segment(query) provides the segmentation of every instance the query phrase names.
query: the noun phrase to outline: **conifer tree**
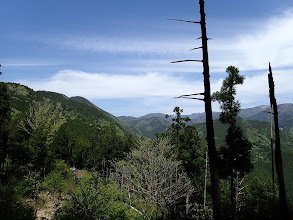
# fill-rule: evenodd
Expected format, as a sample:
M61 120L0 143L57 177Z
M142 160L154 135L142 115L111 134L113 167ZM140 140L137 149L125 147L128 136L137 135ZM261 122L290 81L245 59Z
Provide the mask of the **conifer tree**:
M236 124L237 115L240 110L240 102L235 100L236 90L236 85L243 84L245 78L239 74L239 69L233 66L229 66L226 70L228 74L227 78L224 80L220 91L213 94L212 98L220 103L220 107L222 111L220 115L220 121L225 124L229 125L225 141L226 142L226 146L221 147L220 151L221 177L225 179L230 176L231 180L231 184L230 188L231 192L231 210L232 218L234 217L235 207L235 192L234 179L237 175L241 177L252 170L253 166L250 160L250 153L252 146L250 142L244 137L241 128Z

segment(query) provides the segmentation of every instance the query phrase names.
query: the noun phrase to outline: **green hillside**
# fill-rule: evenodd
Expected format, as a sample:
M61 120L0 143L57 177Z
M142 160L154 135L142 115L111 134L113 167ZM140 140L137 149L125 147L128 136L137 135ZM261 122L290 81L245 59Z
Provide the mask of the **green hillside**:
M74 113L77 117L86 121L90 124L94 121L101 121L105 122L112 123L119 129L123 131L133 132L130 127L126 124L122 122L112 115L99 108L86 99L82 97L78 97L78 96L70 98L62 94L46 91L34 91L28 87L19 84L11 83L8 84L12 107L16 110L24 113L24 112L28 111L30 104L34 101L42 101L45 97L55 102L59 102L65 107L67 111Z
M251 154L254 166L254 170L250 173L248 178L251 180L255 177L257 177L264 182L269 176L271 179L271 159L270 136L270 124L265 122L252 120L244 120L239 117L238 122L244 132L245 135L252 144L253 146ZM293 136L287 132L280 130L281 140L281 144L283 160L284 172L286 187L288 194L288 199L293 201L293 172L292 174L293 162L292 160L293 156ZM220 147L225 144L225 137L227 128L227 125L223 125L218 119L214 121L215 136L216 146ZM202 139L203 143L205 143L205 124L196 124L195 126L199 129ZM275 178L277 178L276 173L275 171ZM277 179L274 180L277 184Z
M99 108L83 97L68 97L58 93L43 91L35 91L19 84L8 83L8 95L4 93L3 98L10 96L11 120L7 121L7 148L1 148L2 163L0 172L1 176L0 203L1 211L5 210L3 217L11 213L16 217L19 213L13 204L23 204L18 209L32 216L33 210L38 211L44 204L40 203L48 192L55 200L60 202L63 195L67 200L64 211L59 207L58 211L71 213L71 208L77 207L75 203L86 206L84 212L94 203L102 204L113 209L112 201L118 202L123 210L128 213L133 208L124 206L128 200L136 208L149 204L148 200L142 201L146 196L130 198L130 194L135 195L132 190L136 187L144 187L141 181L159 170L163 172L167 171L171 173L162 173L157 180L162 180L161 175L172 178L173 187L177 181L175 173L177 161L174 152L174 147L170 145L169 151L163 154L159 147L165 148L168 139L157 139L149 140L155 133L165 131L170 125L172 118L166 120L163 114L150 114L141 118L127 117L121 117L117 118ZM178 172L189 170L182 177L198 172L189 184L196 188L191 203L198 205L202 203L204 176L204 151L202 147L205 143L205 123L195 124L198 131L199 137L194 127L188 126L181 133L178 140L183 142L179 148L177 157L183 163ZM270 124L261 121L245 120L239 117L238 122L248 139L253 144L252 159L255 169L248 175L248 182L257 177L264 182L271 176L270 133ZM293 154L293 136L283 129L281 135L285 179L289 201L293 202L293 176L291 171ZM224 143L227 127L216 120L214 122L216 145L220 148ZM186 198L184 197L180 213L185 213L185 206ZM196 208L191 212L201 217L200 208ZM143 135L147 138L138 141L131 133L137 136ZM195 120L202 118L203 114L193 114ZM97 198L97 194L106 193L114 197L104 196ZM208 185L208 204L212 204ZM248 187L254 187L253 181L249 183ZM151 150L158 153L151 156ZM250 117L255 113L246 112ZM152 204L156 204L158 200L154 199ZM258 203L251 200L253 206ZM227 191L223 190L223 194L228 195ZM143 209L153 212L151 208ZM170 187L168 179L166 187ZM95 187L100 183L99 190ZM139 174L141 167L143 175ZM158 190L164 192L173 190ZM249 195L254 195L252 190ZM261 192L262 188L256 189ZM79 206L76 211L80 210Z
M54 137L50 146L54 158L65 159L71 165L82 167L86 166L90 168L94 160L96 164L101 163L100 159L104 157L109 158L121 157L128 146L125 144L134 136L139 136L129 126L112 115L99 108L84 98L80 97L76 97L70 98L64 95L58 93L45 91L35 91L23 85L12 83L8 83L8 88L14 121L14 123L18 124L18 118L25 118L29 111L33 103L42 103L46 100L49 100L52 105L61 105L62 113L66 121L60 128ZM64 148L70 151L70 155L64 152ZM115 147L120 150L115 151ZM105 133L108 135L101 135ZM115 139L117 142L113 142ZM109 151L113 150L113 153ZM113 149L109 148L114 147Z
M130 117L119 117L120 120L123 121L129 125L132 129L136 129L137 130L144 136L150 138L155 137L153 136L157 133L160 133L164 131L168 128L171 123L170 120L168 120L163 117L156 117L158 116L153 117L153 115L150 117L142 117L138 118Z

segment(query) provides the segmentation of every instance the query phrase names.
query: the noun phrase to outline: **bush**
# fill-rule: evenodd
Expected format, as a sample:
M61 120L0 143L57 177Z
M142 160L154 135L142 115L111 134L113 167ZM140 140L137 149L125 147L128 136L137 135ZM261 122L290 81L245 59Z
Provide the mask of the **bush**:
M74 180L72 172L71 172L69 167L65 163L63 160L58 160L53 164L53 168L51 172L45 177L45 181L43 183L43 187L49 191L52 192L59 193L66 192L70 191L71 185L73 185Z
M114 182L105 183L102 179L96 176L87 175L79 182L79 186L74 194L71 198L67 200L63 207L57 210L55 214L54 219L63 220L67 219L74 220L85 220L102 219L107 220L118 219L122 220L125 219L129 219L131 215L128 207L124 204L125 196L120 190L116 183Z

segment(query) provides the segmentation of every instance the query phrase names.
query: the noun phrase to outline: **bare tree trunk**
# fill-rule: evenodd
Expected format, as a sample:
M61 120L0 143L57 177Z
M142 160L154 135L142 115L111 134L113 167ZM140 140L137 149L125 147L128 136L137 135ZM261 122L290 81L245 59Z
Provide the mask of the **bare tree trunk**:
M272 105L270 105L270 118L271 134L271 150L272 166L272 180L273 194L275 194L275 184L274 169L274 156L273 141L273 130L272 113L273 115L272 110Z
M230 180L231 178L230 183L230 191L231 195L230 193L231 209L231 218L234 219L235 219L235 195L234 180L234 173L233 164L231 167Z
M208 152L206 152L206 162L205 173L205 177L204 192L204 211L206 208L206 196L207 186L207 182L208 168Z
M222 215L221 206L221 198L220 183L218 165L218 161L216 149L215 145L214 132L211 101L210 88L210 78L209 71L208 52L207 43L206 24L205 19L204 0L199 0L200 7L201 21L200 21L202 33L202 39L203 65L204 73L203 71L204 79L204 88L205 88L204 92L205 110L206 116L207 138L209 155L210 163L211 185L212 196L213 204L213 216L215 220L221 219Z
M186 214L190 213L189 212L189 195L187 195L186 198Z
M277 105L274 92L274 83L270 63L269 66L269 74L268 74L270 93L270 101L274 111L273 116L274 114L275 130L275 147L276 145L275 152L275 161L276 169L278 177L279 189L279 197L281 209L281 215L282 219L286 220L289 219L289 215L288 206L286 198L285 184L284 179L283 168L281 151L280 142L280 138L278 120L278 114Z

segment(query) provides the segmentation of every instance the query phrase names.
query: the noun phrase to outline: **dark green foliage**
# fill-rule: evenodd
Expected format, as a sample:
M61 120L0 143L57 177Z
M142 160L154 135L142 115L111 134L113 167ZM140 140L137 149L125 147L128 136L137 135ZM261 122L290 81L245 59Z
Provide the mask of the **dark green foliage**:
M10 118L10 104L7 85L4 83L0 82L0 173L1 173L4 167L4 160L7 156L8 152L8 145L7 147L8 139L8 134L9 130L8 130Z
M181 115L183 111L183 109L178 108L180 107L175 107L173 111L176 115L174 118L172 115L166 115L166 118L172 117L172 122L173 122L168 129L171 134L172 137L176 137L174 138L177 139L179 136L180 131L186 126L186 122L189 122L190 120L190 118L188 117L182 117ZM177 144L177 140L174 140L176 142Z
M44 167L47 161L48 148L46 145L46 136L45 136L42 128L38 128L29 139L26 143L29 150L30 158L30 163L34 164L36 169L41 169L39 168Z
M88 126L88 124L78 119L70 120L62 126L55 139L52 145L52 157L56 159L64 159L70 166L74 166L80 168L95 169L103 171L108 168L109 170L109 161L115 159L119 159L124 157L125 153L136 146L136 141L131 134L125 132L125 134L120 134L118 128L110 124L108 125L102 125Z
M86 123L80 119L76 118L77 119L69 119L66 124L61 127L54 140L51 146L51 150L52 150L51 154L52 158L65 160L70 166L75 166L79 168L83 168L85 164L88 149L90 148L90 134L94 133L94 129Z
M16 109L16 110L24 113L28 111L30 104L34 101L38 102L43 100L43 97L40 96L35 92L31 89L29 87L14 83L7 83L9 96L10 96L11 104L12 108Z
M222 86L220 91L218 92L213 93L212 98L214 101L218 101L220 104L221 102L220 107L222 111L220 115L220 121L223 123L231 124L235 119L235 118L240 110L240 103L237 101L235 101L236 89L235 85L243 84L245 78L243 76L239 75L239 69L233 66L229 66L225 71L229 74L228 75L225 80L223 80Z
M122 159L125 155L131 149L135 147L135 141L131 135L126 132L123 136L119 135L116 129L113 125L106 125L96 130L96 132L92 138L92 145L88 153L86 164L87 167L95 167L104 172L111 167L109 161L116 159Z
M225 141L227 146L223 146L220 150L220 159L222 178L226 178L232 175L234 171L240 172L241 177L242 176L251 171L253 167L250 160L250 153L252 146L250 142L245 138L243 136L241 128L237 125L236 120L238 114L240 110L240 103L237 101L235 101L236 89L235 85L243 84L244 80L243 76L239 75L239 69L233 66L229 66L226 70L228 74L225 80L224 80L220 91L213 94L213 100L220 102L220 107L222 111L219 118L222 123L229 125Z
M182 164L185 170L192 182L195 187L199 197L202 198L203 193L204 175L204 168L205 160L204 155L205 151L203 147L201 147L201 140L198 134L196 127L191 125L188 125L181 131L179 135L178 150L178 160L182 161Z
M181 114L184 111L178 107L175 107L173 111L176 115L176 116L172 118L173 123L170 125L166 134L162 133L161 136L170 136L171 140L171 144L175 145L175 152L177 159L183 162L184 169L192 180L197 183L196 177L200 176L203 171L204 162L203 159L204 152L201 146L201 141L197 130L194 126L190 125L186 126L186 122L191 120L187 117L182 117ZM168 114L166 117L170 117Z
M259 178L255 178L248 186L245 190L245 205L241 213L239 213L239 219L280 219L279 212L279 203L278 199L277 194L273 194L272 186L272 182L269 178L263 182L258 179Z
M277 193L273 194L272 180L267 177L265 181L260 181L256 176L253 180L248 183L242 184L241 189L242 187L241 193L238 200L239 202L234 214L234 219L239 219L243 220L250 219L280 219L279 212L279 205ZM230 212L231 212L230 193L230 180L221 180L222 199L224 219L231 219Z
M257 121L244 120L240 118L237 118L237 123L241 128L245 137L246 137L252 145L251 156L251 161L254 167L254 169L247 175L248 181L252 181L254 177L258 177L262 181L266 181L267 177L271 177L271 162L270 139L270 124L265 122ZM286 132L280 130L282 153L283 157L284 167L285 182L287 187L288 193L288 200L293 201L293 181L292 170L293 164L292 160L293 156L293 136ZM215 137L216 145L219 148L225 144L225 135L228 129L228 125L222 123L218 120L214 120L215 133ZM197 127L200 133L205 133L205 124L198 124ZM203 145L206 141L203 136L201 136Z
M242 178L245 174L250 172L253 168L253 166L250 159L250 152L252 148L252 144L245 138L243 137L243 133L240 127L236 126L230 126L227 131L227 133L225 141L226 143L229 147L228 148L224 147L220 148L220 156L221 154L220 163L220 176L225 179L230 175L230 169L228 169L232 167L238 172L239 172Z
M60 193L65 192L69 192L73 189L69 188L74 184L74 179L72 171L68 167L63 160L57 160L51 165L51 169L50 173L46 176L43 183L43 187L50 192L55 192Z
M9 152L9 156L13 161L15 165L23 165L27 164L31 162L31 150L28 143L30 136L30 135L23 130L18 126L19 121L22 120L23 116L20 112L15 113L15 111L11 114L13 115L12 119L10 123L9 132L9 138L8 142Z
M9 142L9 155L16 164L23 165L30 163L38 170L50 166L53 160L58 159L65 160L68 165L80 168L97 169L101 169L103 162L105 168L104 160L108 164L108 160L123 157L124 153L129 151L130 148L135 147L135 139L126 131L127 127L113 116L100 109L82 97L69 98L61 94L43 91L35 92L27 87L17 84L8 84L9 92L13 109L10 137ZM35 116L39 109L41 113L45 111L56 113L57 118L52 120L59 119L59 125L54 127L46 124L46 120L40 123ZM42 108L47 105L49 108ZM55 121L52 125L57 125Z
M213 94L213 100L220 102L220 107L222 111L219 118L222 123L229 125L225 141L226 145L221 147L219 152L220 178L227 178L229 175L231 179L230 181L231 201L231 217L233 220L237 205L236 190L237 190L234 182L237 174L241 177L248 173L252 170L253 166L250 159L250 152L252 148L251 144L248 140L243 137L241 128L236 124L236 118L240 110L240 103L237 101L235 101L236 89L236 85L243 84L244 80L243 76L239 75L239 69L233 66L229 66L226 70L228 76L224 80L220 91Z
M124 202L126 198L126 195L120 192L120 190L115 182L105 183L102 179L95 176L90 176L82 179L79 185L74 194L55 214L54 219L61 220L87 220L102 219L106 220L119 219L123 220L129 219L128 209Z
M16 188L17 188L18 183L18 179L12 178L9 180L4 180L2 179L0 186L0 219L6 220L34 220L34 213L32 207L25 203L22 197L21 193L17 192Z

